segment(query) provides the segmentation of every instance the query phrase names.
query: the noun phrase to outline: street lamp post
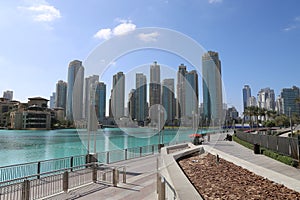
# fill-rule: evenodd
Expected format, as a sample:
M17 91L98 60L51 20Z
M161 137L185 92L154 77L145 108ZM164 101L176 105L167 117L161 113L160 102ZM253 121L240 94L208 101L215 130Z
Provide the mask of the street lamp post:
M289 117L290 123L291 137L293 136L292 120L291 115L291 107L289 107Z

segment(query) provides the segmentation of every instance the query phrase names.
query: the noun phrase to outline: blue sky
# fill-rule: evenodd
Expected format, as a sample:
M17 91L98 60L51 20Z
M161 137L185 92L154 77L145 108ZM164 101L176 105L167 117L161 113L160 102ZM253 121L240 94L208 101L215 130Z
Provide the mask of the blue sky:
M218 51L222 62L222 74L226 92L226 102L230 105L235 105L241 112L242 98L242 89L244 84L250 84L254 96L261 88L270 87L275 90L277 96L283 87L300 86L300 1L294 0L283 1L275 0L255 0L249 1L227 0L160 0L144 1L136 0L120 1L112 0L108 1L92 0L85 1L71 0L14 0L0 2L0 66L1 78L0 89L1 97L4 90L14 90L14 99L24 102L28 97L39 96L48 98L55 89L55 85L58 80L67 80L67 71L68 63L74 59L85 60L93 49L110 37L117 37L127 31L145 27L158 27L172 29L187 35L199 43L207 50ZM153 62L155 60L176 69L179 64L185 61L175 56L157 51L145 51L145 52L124 56L111 65L112 71L122 71L124 66L130 68ZM107 83L110 88L111 83ZM189 64L185 63L190 68Z

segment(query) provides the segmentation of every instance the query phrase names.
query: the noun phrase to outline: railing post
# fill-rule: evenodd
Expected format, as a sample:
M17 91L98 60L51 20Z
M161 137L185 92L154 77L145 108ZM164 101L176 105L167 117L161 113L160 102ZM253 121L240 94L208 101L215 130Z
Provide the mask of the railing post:
M159 172L157 172L157 181L156 179L157 185L157 189L156 187L157 191L157 194L161 193L160 192L160 181L161 177Z
M106 154L106 163L109 164L109 151L107 151Z
M25 200L29 200L30 198L30 181L28 180L24 180L23 184L22 185L22 198L20 199Z
M70 163L71 173L73 171L73 167L74 163L73 162L74 160L73 155L70 159Z
M102 176L102 180L105 181L106 181L106 173L105 170Z
M140 149L140 157L142 157L142 147L138 148Z
M86 164L86 168L90 167L87 165L88 164L92 161L90 159L90 154L88 154L87 153L86 157L85 161L86 160L85 164Z
M93 182L96 183L97 181L97 165L95 165L97 164L93 165L93 167L92 174L93 172L92 176Z
M117 187L118 182L119 180L118 181L119 177L119 173L117 172L119 172L117 168L114 168L113 171L113 186L116 187Z
M65 171L63 175L63 190L64 192L68 192L69 186L69 175L68 171Z
M128 151L126 148L125 150L125 160L127 160L127 155L128 157L127 153Z
M159 189L158 200L165 200L165 195L166 197L165 192L165 182L163 177L161 177L161 179L159 181Z
M40 175L41 169L40 171L41 167L41 163L39 161L37 164L37 172L38 176L37 174L37 179L40 179Z
M123 167L123 183L126 183L126 167Z

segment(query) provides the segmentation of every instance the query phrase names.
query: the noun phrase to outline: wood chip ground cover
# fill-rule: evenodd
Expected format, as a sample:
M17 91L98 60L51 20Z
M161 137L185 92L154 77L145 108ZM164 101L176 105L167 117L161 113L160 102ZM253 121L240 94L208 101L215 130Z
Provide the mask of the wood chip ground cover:
M179 161L179 164L189 179L205 200L215 199L260 199L283 199L300 200L300 193L293 190L257 175L243 168L221 158L217 164L216 156L211 154L207 154L200 156L198 155L189 157Z

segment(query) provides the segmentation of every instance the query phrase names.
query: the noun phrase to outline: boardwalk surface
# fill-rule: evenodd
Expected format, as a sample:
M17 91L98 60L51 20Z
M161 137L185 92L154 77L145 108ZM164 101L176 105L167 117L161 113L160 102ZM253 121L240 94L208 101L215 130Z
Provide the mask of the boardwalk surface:
M53 199L77 199L81 200L100 199L123 200L127 199L134 200L146 199L153 200L157 199L156 189L157 155L153 155L120 162L116 165L125 165L127 172L127 183L121 183L121 178L118 187L114 187L100 183L96 184L91 184L85 187L71 191L68 193L59 195L52 198ZM284 181L292 181L290 185L294 183L298 185L293 189L298 190L300 179L300 170L284 164L263 155L258 155L253 153L253 150L248 149L232 141L224 141L226 134L215 134L210 136L210 142L205 141L203 147L206 149L212 148L217 152L223 153L231 158L230 162L241 161L250 168L254 170L265 170L273 173L266 173L265 176L279 176L274 178L279 182Z
M68 199L91 200L95 199L98 200L104 199L107 200L122 200L128 199L132 200L137 199L153 200L157 199L156 190L156 183L157 161L157 155L153 155L120 162L114 165L119 165L126 166L127 179L126 183L122 183L122 178L120 178L120 182L116 188L111 185L102 183L90 184L86 186L58 195L52 197L47 199L59 199L63 200Z

